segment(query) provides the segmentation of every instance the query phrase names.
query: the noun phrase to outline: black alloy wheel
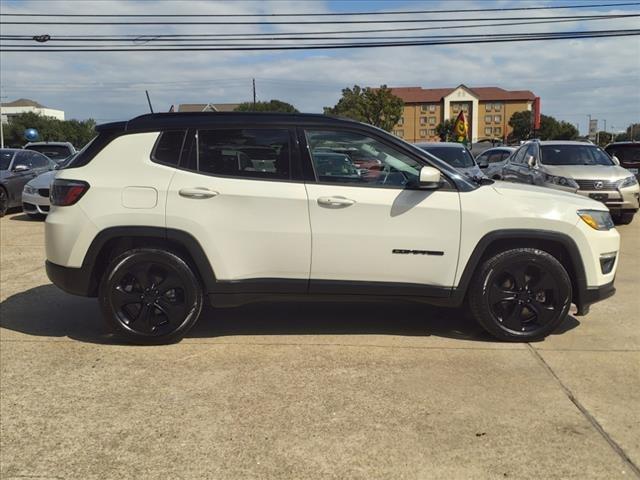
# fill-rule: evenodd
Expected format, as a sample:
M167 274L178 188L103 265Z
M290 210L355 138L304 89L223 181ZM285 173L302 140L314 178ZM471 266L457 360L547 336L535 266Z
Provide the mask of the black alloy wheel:
M501 339L510 340L529 341L543 338L554 330L565 318L571 304L571 282L565 269L556 258L541 250L524 248L500 253L484 263L470 293L471 308L479 322L491 333Z
M202 308L202 290L196 277L190 267L178 256L170 252L152 249L137 249L126 252L115 259L108 268L101 286L100 298L104 313L112 327L135 343L167 343L178 340L195 324Z

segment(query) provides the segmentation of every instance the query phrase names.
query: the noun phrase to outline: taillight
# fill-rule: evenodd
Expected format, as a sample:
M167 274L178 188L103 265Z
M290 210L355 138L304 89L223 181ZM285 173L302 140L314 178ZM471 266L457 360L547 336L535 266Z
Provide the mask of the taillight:
M69 206L77 203L80 199L88 190L90 186L87 182L76 180L55 179L50 192L50 201L52 205L59 206Z

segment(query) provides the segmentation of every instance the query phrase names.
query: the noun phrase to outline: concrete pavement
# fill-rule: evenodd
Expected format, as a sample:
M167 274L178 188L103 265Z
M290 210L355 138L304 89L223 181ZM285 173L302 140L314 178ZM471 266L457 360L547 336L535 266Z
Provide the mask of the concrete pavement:
M116 344L103 326L96 300L70 296L50 285L44 272L43 224L16 213L0 220L0 478L150 478L220 479L249 478L461 478L640 478L640 294L640 219L622 228L623 249L617 281L618 295L594 306L588 317L569 317L556 333L541 343L520 345L493 342L481 329L455 312L408 304L261 304L225 310L208 310L198 326L180 344L160 347L136 347Z

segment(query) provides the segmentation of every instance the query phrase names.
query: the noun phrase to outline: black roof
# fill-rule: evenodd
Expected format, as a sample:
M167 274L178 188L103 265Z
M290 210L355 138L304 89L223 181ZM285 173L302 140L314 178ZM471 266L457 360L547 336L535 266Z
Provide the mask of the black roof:
M296 124L300 125L311 124L316 125L320 124L331 125L363 125L359 122L344 118L329 116L322 114L296 113L248 112L174 112L170 113L157 113L141 115L125 122L117 122L102 124L96 127L96 131L112 130L135 131L145 131L178 128L189 128L220 123L225 124Z

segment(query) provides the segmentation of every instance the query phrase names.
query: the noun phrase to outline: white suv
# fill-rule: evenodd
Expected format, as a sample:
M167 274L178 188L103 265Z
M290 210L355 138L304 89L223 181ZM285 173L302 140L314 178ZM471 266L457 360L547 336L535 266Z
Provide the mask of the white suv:
M253 301L310 297L316 299L349 300L412 299L435 305L460 306L466 302L479 322L493 335L504 340L529 341L546 337L566 316L573 302L580 316L587 313L590 304L612 295L620 241L606 206L588 198L538 187L480 180L475 183L435 157L379 129L356 122L311 114L172 113L144 115L129 121L98 126L98 135L66 168L58 172L51 191L52 209L46 220L47 271L51 281L69 293L98 297L107 322L118 332L137 343L160 343L179 340L197 321L205 299L215 306L231 306Z

